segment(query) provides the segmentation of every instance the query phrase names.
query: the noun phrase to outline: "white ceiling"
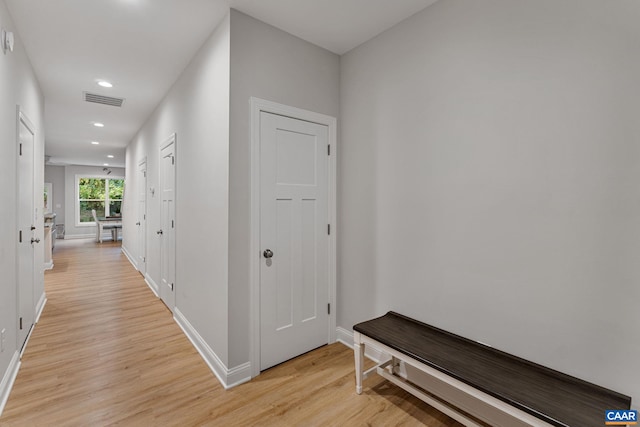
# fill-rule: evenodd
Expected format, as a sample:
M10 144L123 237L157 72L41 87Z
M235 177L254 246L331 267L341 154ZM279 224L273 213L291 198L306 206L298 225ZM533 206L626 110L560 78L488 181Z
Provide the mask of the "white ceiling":
M5 0L45 94L45 149L51 164L70 164L124 166L125 147L166 93L201 45L231 7L339 54L344 53L435 2L435 0L102 0ZM87 103L83 99L83 91L125 98L122 108ZM107 90L97 85L99 79L110 81L115 86ZM105 128L95 128L92 122L104 122ZM90 141L99 141L101 145L92 145Z

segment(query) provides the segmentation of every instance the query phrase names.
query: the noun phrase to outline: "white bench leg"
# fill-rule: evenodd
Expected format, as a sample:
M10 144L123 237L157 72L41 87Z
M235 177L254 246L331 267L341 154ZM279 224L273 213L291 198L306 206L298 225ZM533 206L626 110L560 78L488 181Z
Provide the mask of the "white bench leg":
M392 373L396 375L398 375L399 374L400 360L398 359L394 356L392 356L392 365L391 363L392 369Z
M355 363L356 385L356 393L361 395L362 391L363 370L364 366L364 353L365 347L364 343L361 343L360 336L359 332L354 332L354 347Z

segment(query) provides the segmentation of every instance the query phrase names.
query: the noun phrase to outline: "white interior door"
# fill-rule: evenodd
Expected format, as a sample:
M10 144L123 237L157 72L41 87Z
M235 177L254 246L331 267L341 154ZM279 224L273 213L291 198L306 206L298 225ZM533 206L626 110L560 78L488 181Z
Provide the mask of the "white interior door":
M18 146L18 253L17 261L18 265L18 278L17 282L18 290L18 348L22 349L34 321L35 312L34 291L34 284L35 250L42 250L39 244L39 240L35 236L37 214L35 210L34 195L34 128L20 112L18 118L19 137Z
M138 250L137 257L137 268L143 275L146 274L146 205L147 201L146 197L147 177L146 178L147 170L146 160L139 164L138 171L138 210L137 212L138 216L136 224L137 228L137 246Z
M161 243L161 272L160 297L170 310L173 311L175 306L175 199L176 172L175 137L172 137L168 143L164 145L161 151L160 175L161 187L161 228L159 232Z
M263 370L327 343L329 339L329 241L328 228L329 220L328 197L328 130L326 126L264 112L260 112L260 238L262 260L260 270L260 369Z

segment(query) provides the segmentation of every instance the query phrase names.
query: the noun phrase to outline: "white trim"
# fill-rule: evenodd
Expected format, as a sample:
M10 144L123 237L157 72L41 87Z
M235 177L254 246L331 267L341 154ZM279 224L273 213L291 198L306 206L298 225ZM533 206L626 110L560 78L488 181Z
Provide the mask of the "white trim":
M339 342L350 348L353 348L354 337L353 336L353 332L341 327L337 327L336 330L337 342Z
M237 366L227 370L227 375L226 384L224 384L225 389L229 389L236 386L247 382L252 379L251 372L251 366L249 362L245 363Z
M379 349L371 345L365 346L365 355L370 359L377 363L382 363L391 357ZM351 349L353 349L354 341L354 334L350 331L341 327L336 328L337 336L337 341L341 343Z
M86 239L95 239L95 233L91 234L69 234L65 233L64 240Z
M20 351L19 355L21 359L28 345L30 338L31 337L36 325L35 322L34 322L29 329L25 340L20 350Z
M34 324L38 324L41 315L46 304L48 300L45 292L43 292L36 306L36 314L34 322Z
M174 310L174 319L183 331L187 337L225 389L227 389L251 380L251 371L250 364L246 363L230 369L228 369L220 359L181 312L177 307Z
M49 261L44 263L44 270L52 270L54 266L54 265L53 261Z
M159 298L159 292L158 294L159 289L158 286L149 274L145 274L144 277L145 282L154 294L155 296Z
M260 261L260 125L260 112L266 112L328 126L328 143L331 147L331 154L328 161L329 165L328 180L328 216L332 231L329 237L329 302L331 306L328 329L328 342L333 343L336 339L336 297L337 291L336 254L337 216L336 212L337 180L337 118L257 98L251 96L250 101L251 127L251 137L250 226L250 249L248 254L250 269L250 343L250 361L252 377L258 376L260 372L260 285L259 281Z
M90 239L95 240L96 236L96 232L91 234L65 234L64 240L86 239ZM111 232L109 231L103 231L102 235L103 239L101 240L106 241L113 241ZM92 226L95 227L95 225ZM80 226L83 227L85 226Z
M139 270L130 253L127 248L123 245L121 246L121 250L126 257L130 263L136 270L136 271L140 271Z
M36 208L35 185L36 178L35 167L35 156L36 148L35 144L36 128L26 115L22 110L20 105L16 105L16 112L17 116L16 127L16 155L15 159L16 165L16 173L15 177L16 187L16 201L20 201L20 160L21 154L18 153L22 144L20 134L21 122L32 135L33 139L31 164L32 168L31 199L31 213L30 211L32 231L38 219L38 213L40 209ZM21 298L19 261L16 260L17 275L15 300L16 308L16 322L23 314L21 311ZM35 322L34 318L34 322L27 333L24 342L20 342L21 338L21 329L16 328L16 345L20 346L19 357L21 357L27 344ZM36 272L41 269L36 264L35 250L31 252L32 261L31 278L31 287L35 289ZM20 227L20 208L15 209L17 232ZM20 241L15 238L15 248L16 254L20 255ZM30 308L33 309L33 298L31 298L30 304ZM22 237L28 239L29 235Z
M145 155L139 162L134 174L135 178L136 188L135 187L134 201L136 209L137 218L140 219L139 204L139 189L140 169L144 164L144 212L142 212L144 224L143 236L144 252L143 261L139 264L137 260L140 259L140 241L138 241L140 233L138 229L136 229L136 238L138 249L136 256L136 269L144 275L147 273L147 266L146 259L148 251L148 231L146 215L148 208L148 192L147 187L148 183L147 174L148 169L147 156ZM144 271L140 268L144 266ZM124 233L123 235L123 242L124 240Z
M12 388L18 373L21 363L19 353L16 351L11 359L11 360L0 383L0 416L1 416L10 394Z
M121 180L125 180L125 176L117 176L95 174L84 174L80 173L75 175L75 185L74 194L75 198L74 203L74 207L75 227L87 227L91 226L95 227L96 225L95 221L81 223L79 215L80 204L79 195L79 181L81 178L98 179ZM108 194L104 197L108 198ZM106 207L106 200L105 205Z
M171 299L170 304L164 300L163 296L166 290L161 291L160 287L156 286L158 296L173 313L176 308L176 296L178 285L177 253L178 231L179 220L177 207L178 203L178 171L177 148L177 133L174 132L162 143L158 152L159 163L158 168L159 177L158 181L160 192L162 192L164 183L162 153L163 150L173 145L173 156L172 165L174 166L173 181L174 200L173 207L173 211L175 222L173 229L174 236L173 243L173 259L171 260L173 264L173 286L171 290ZM162 271L164 236L162 236L160 243L160 276L162 276ZM162 229L163 214L161 208L160 217L160 228ZM162 206L162 194L160 194L160 203ZM160 278L162 283L162 277Z
M161 151L166 148L170 146L173 142L173 144L177 143L177 133L175 132L171 134L170 135L164 142L161 146L159 150Z

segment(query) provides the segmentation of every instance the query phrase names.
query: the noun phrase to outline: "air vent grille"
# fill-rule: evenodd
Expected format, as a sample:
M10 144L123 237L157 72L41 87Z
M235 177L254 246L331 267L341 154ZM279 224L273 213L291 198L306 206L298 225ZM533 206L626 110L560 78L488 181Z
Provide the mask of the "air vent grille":
M88 92L83 92L84 98L85 101L89 102L118 107L121 107L125 99L121 98L112 97L96 94Z

